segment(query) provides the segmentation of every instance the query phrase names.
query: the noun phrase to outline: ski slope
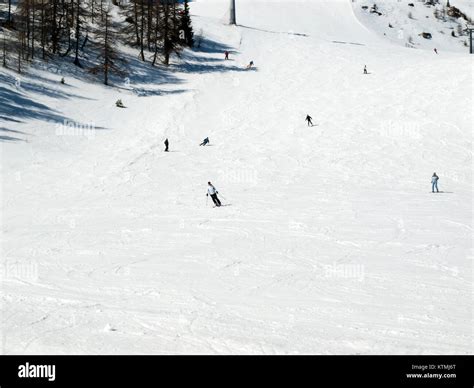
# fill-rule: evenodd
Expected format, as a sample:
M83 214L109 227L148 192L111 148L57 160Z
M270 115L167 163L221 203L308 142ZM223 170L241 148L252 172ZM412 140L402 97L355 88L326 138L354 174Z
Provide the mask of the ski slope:
M238 1L238 28L224 25L227 3L201 0L191 4L196 34L202 36L200 49L175 61L171 72L152 72L146 64L117 88L105 88L79 74L66 74L66 86L56 82L65 70L52 64L19 78L12 72L0 69L0 143L2 159L2 252L1 315L2 353L15 354L472 354L472 59L463 53L450 52L437 56L432 51L405 49L380 38L358 20L349 1ZM226 207L212 208L205 196L208 180L215 184ZM430 177L435 170L440 177L440 194L431 194ZM65 120L76 124L73 131L57 126ZM307 128L304 118L309 112L316 126ZM169 138L171 153L163 153L163 139ZM257 69L244 71L249 60L254 60ZM120 97L127 108L118 110L114 104ZM231 61L223 61L223 50L231 51ZM212 146L197 146L208 135ZM370 75L361 74L366 64Z
M462 53L469 52L469 46L467 32L460 35L459 28L464 31L469 23L464 18L453 18L448 16L446 5L447 1L441 1L436 6L428 5L421 1L416 2L393 0L386 0L382 2L376 2L369 0L358 0L353 3L355 13L359 19L379 36L396 45L400 45L414 49L428 49L432 51L436 48L439 53L456 51ZM474 18L474 2L467 0L450 0L450 5L456 7L469 18ZM381 15L376 14L369 11L375 2ZM431 33L432 39L426 39L420 35L424 33ZM444 20L441 16L443 9L446 13ZM439 14L438 18L434 15L435 9ZM451 36L454 31L455 37Z

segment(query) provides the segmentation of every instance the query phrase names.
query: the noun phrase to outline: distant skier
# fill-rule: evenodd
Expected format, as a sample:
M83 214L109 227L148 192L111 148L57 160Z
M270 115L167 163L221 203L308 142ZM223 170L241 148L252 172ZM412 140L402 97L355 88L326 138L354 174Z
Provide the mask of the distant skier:
M254 66L254 62L253 61L249 61L251 62L247 65L247 69L249 69L253 67Z
M167 138L166 139L164 143L165 147L165 152L169 152L169 142Z
M229 60L229 51L226 51L224 52L225 56L225 60Z
M308 124L308 128L310 126L313 126L312 117L308 114L306 117L305 122L306 120Z
M201 146L205 146L210 143L210 142L208 137L206 137L200 145Z
M368 66L364 65L364 74L368 74L367 67Z
M434 51L437 55L438 53L438 52L437 48L434 48Z
M218 192L216 188L210 183L212 182L208 182L208 193L205 195L208 196L210 195L214 203L217 207L221 207L221 203L218 197L217 196Z
M439 178L436 173L433 173L432 180L431 178L432 187L432 191L434 194L435 190L434 192L435 188L437 193L438 192L439 194L438 186L438 182Z

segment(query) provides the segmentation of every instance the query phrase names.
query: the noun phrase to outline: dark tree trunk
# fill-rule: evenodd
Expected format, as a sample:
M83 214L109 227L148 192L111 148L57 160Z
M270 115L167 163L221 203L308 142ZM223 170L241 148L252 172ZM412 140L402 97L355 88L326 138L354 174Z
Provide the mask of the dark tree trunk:
M140 1L141 9L141 22L140 41L140 56L142 61L145 61L144 50L144 30L145 18L144 1L146 0L142 0Z
M74 64L77 66L81 67L81 65L79 59L79 51L80 31L80 0L77 0L76 19L76 38L75 53L75 57Z

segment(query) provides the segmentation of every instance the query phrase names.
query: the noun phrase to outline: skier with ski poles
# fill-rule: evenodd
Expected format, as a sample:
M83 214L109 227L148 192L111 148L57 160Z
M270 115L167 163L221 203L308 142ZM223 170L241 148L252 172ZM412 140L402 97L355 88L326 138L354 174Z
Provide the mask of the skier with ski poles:
M306 117L305 121L307 121L308 125L309 126L313 126L312 119L312 117L308 114Z
M221 203L218 197L217 196L218 192L216 188L213 186L211 182L208 182L208 188L206 196L208 196L210 195L214 203L217 207L221 207Z
M165 152L169 152L169 142L167 138L166 139L164 143L165 147Z
M432 191L434 194L435 190L434 192L435 188L437 193L438 192L439 194L438 186L438 182L439 178L436 173L433 173L432 180L431 178L432 187Z
M206 137L200 145L201 146L206 146L210 142L208 137Z

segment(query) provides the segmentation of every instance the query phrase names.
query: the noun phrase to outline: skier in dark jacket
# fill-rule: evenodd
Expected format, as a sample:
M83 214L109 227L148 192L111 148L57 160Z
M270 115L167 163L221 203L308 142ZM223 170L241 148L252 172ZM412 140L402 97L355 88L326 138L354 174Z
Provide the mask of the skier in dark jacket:
M367 67L368 66L364 65L364 74L368 74Z
M167 138L166 139L164 143L165 147L165 152L169 152L169 142Z
M431 180L432 186L432 190L433 194L435 191L434 191L436 188L436 192L439 192L438 187L438 182L439 178L436 173L433 173L432 179Z
M218 197L217 196L218 192L216 188L210 183L212 182L208 182L208 193L205 195L208 196L210 195L214 203L217 207L221 207L221 203Z
M305 120L306 122L307 120L308 126L313 126L312 119L312 117L308 114Z
M206 137L200 145L201 146L206 146L210 142L208 137Z
M226 51L224 52L225 56L225 60L229 60L229 51Z

